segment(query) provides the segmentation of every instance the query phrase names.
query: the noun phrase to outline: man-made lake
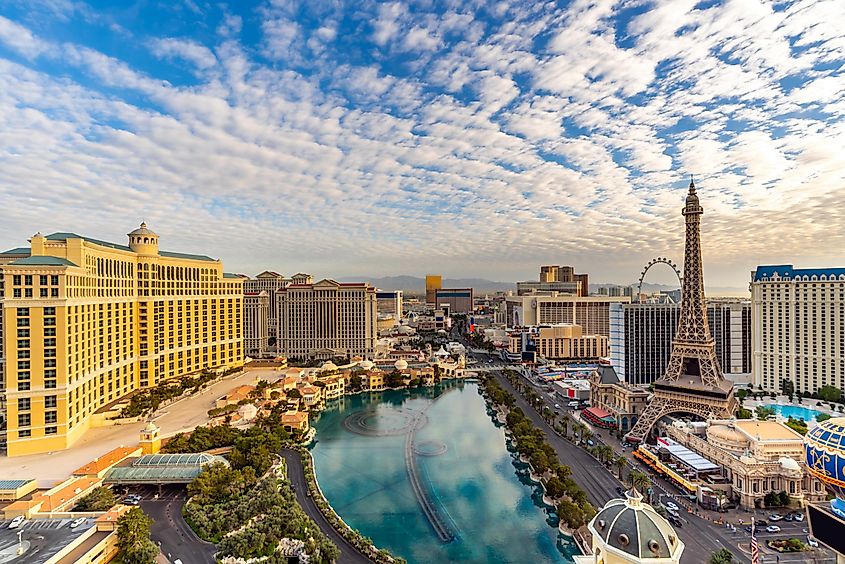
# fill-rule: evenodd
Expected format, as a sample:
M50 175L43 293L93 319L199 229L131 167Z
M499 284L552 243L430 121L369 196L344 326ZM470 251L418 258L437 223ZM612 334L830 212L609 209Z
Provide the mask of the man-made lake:
M393 391L345 397L330 404L316 419L317 439L312 451L319 483L328 500L345 521L381 546L414 564L449 562L495 563L571 562L576 549L569 537L559 534L553 510L542 503L540 489L528 480L526 466L518 462L507 449L503 429L495 425L475 382L450 382L435 388L410 391Z

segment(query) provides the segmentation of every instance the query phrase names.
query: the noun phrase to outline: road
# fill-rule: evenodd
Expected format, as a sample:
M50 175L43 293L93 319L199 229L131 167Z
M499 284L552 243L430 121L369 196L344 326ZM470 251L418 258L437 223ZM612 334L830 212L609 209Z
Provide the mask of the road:
M612 498L617 497L616 488L621 485L615 475L584 450L558 435L513 387L501 372L494 372L497 381L516 398L516 403L531 420L533 424L544 432L550 445L555 449L561 462L572 468L572 477L585 491L592 502L599 508ZM742 563L750 561L736 549L736 541L732 542L729 530L723 529L724 533L711 523L694 515L690 514L681 516L686 526L677 529L677 533L686 546L682 564L702 562L701 555L708 555L724 547L730 548Z
M308 493L308 487L300 454L298 452L285 449L280 453L285 460L287 469L288 479L295 489L297 500L305 512L319 527L323 532L340 550L341 554L338 560L339 564L372 564L372 561L361 553L350 543L334 529L319 509L314 500Z
M215 545L199 539L182 517L182 508L186 501L184 495L164 499L146 499L141 501L140 506L154 521L149 535L153 541L160 545L162 553L172 562L178 558L185 564L207 564L216 562L214 555L216 551Z

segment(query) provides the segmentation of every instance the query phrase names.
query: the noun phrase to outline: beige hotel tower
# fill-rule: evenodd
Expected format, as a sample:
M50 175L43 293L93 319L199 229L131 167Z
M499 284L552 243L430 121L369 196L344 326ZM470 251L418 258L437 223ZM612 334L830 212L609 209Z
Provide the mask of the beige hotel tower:
M243 362L243 278L224 273L221 261L205 256L159 251L158 236L144 225L128 234L129 246L100 241L70 233L32 236L29 247L0 253L1 358L6 360L0 383L0 409L5 408L7 455L13 456L67 449L89 428L92 415L99 409L136 390L155 386L162 381L207 369L240 366Z

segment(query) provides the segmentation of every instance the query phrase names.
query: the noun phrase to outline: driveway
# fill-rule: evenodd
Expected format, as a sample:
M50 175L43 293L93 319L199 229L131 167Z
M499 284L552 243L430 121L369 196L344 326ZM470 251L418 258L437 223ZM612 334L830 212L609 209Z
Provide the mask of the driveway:
M330 540L339 548L341 553L338 562L342 564L372 564L372 561L361 553L332 527L317 506L313 498L307 494L308 489L301 457L298 452L285 449L280 453L285 459L289 481L294 486L297 500L305 512L317 525Z
M151 528L151 539L159 545L164 556L171 562L178 558L185 564L212 564L216 562L214 555L216 551L215 545L199 539L182 517L182 508L186 501L183 495L169 499L146 499L141 501L140 506L153 520L153 524Z

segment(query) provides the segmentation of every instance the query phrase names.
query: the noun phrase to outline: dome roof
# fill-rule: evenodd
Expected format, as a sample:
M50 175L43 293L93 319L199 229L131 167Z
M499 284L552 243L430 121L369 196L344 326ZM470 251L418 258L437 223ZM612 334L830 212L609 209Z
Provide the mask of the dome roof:
M797 461L792 458L783 456L785 457L780 457L779 462L784 470L793 471L800 471L800 467Z
M398 370L404 370L408 368L408 362L403 359L399 359L394 363L394 367Z
M152 433L158 431L159 429L152 421L148 421L148 422L143 431Z
M735 429L727 425L712 425L706 429L706 433L708 440L715 439L715 442L719 442L726 443L739 449L745 448L748 443L748 441L744 435Z
M635 489L626 492L625 499L613 499L594 517L589 526L594 536L594 546L600 546L619 555L622 559L634 562L646 561L650 559L663 559L678 562L684 547L671 525L649 505L642 502L642 495Z
M321 367L321 371L333 371L338 369L338 367L332 362L330 361L326 361L328 362L323 363Z
M157 236L157 234L147 228L147 224L144 222L142 222L139 228L129 233L128 236L146 235L149 236Z
M449 353L444 349L442 345L441 346L438 351L434 352L435 356L444 357L448 357Z
M368 360L364 360L360 362L359 361L358 366L361 368L365 370L369 370L373 368L374 367L374 363L372 361Z

